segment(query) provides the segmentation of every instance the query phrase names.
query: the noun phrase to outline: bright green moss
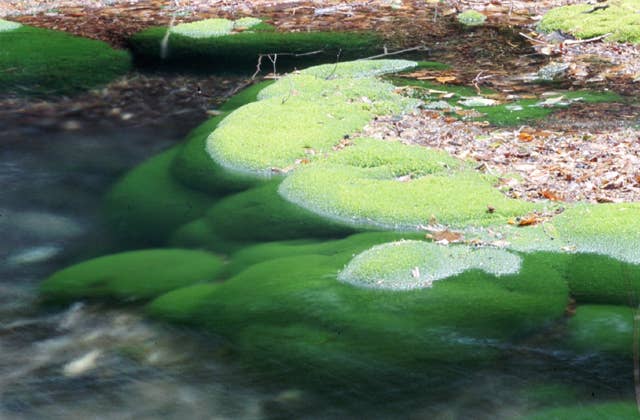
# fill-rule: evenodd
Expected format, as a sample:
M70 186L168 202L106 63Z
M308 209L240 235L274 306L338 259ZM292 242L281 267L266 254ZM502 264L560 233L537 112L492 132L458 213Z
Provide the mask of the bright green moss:
M262 19L251 17L244 17L234 21L234 29L249 29L254 27L262 23Z
M77 37L61 32L24 26L15 29L0 32L0 91L6 91L32 95L70 94L104 84L125 73L130 69L130 58L127 52L113 49L103 42Z
M126 174L115 184L105 198L105 216L113 232L128 243L150 245L163 243L172 231L187 222L200 217L216 198L190 189L173 178L170 171L172 162L180 149L173 148L149 159Z
M467 10L457 15L457 21L466 26L479 26L483 25L487 17L481 13L474 10Z
M278 54L276 70L282 72L295 67L303 67L314 63L335 62L338 55L341 61L362 58L380 53L384 41L380 35L372 32L294 32L288 33L276 32L273 27L262 23L251 28L251 30L224 36L204 38L192 38L176 34L170 35L166 57L162 58L161 42L168 29L161 27L149 28L133 36L129 41L136 59L143 64L167 64L195 70L213 69L238 70L249 74L254 72L260 54ZM271 62L265 57L262 61L262 70L271 71L272 67ZM317 54L305 54L314 51L322 51Z
M300 71L301 74L313 76L317 78L326 80L344 78L368 78L381 75L403 71L416 67L416 62L398 59L384 59L380 60L359 60L347 62L325 64L311 67L305 69Z
M474 248L466 246L442 246L422 241L401 241L378 245L355 257L349 263L339 274L338 279L356 286L396 290L406 290L433 287L434 282L455 276L467 270L477 269L498 276L518 273L521 263L521 257L503 250L491 248Z
M225 268L225 274L236 274L248 267L261 262L278 258L307 255L323 255L332 257L337 265L345 265L356 255L367 250L372 246L391 241L406 239L419 239L424 236L417 233L413 234L393 232L367 232L352 235L343 239L327 241L305 239L264 243L244 248L233 254L230 262Z
M175 289L181 288L195 283L214 280L222 268L222 261L215 255L200 251L176 249L156 249L128 252L100 257L77 264L55 273L41 284L41 292L46 300L60 302L64 302L81 299L112 299L120 301L147 300Z
M434 216L438 222L456 227L482 226L504 223L510 218L534 210L535 204L509 199L492 186L493 179L466 169L456 169L456 165L445 154L427 149L380 141L367 141L362 144L349 147L347 158L342 158L339 152L325 162L308 165L297 170L283 181L278 192L288 200L326 217L356 226L377 226L389 229L411 230L428 223ZM413 154L413 158L394 163L394 159L386 159L388 149L397 149L394 155ZM487 211L488 205L496 209L493 213Z
M590 4L582 4L566 6L550 10L544 16L539 25L539 29L546 32L558 30L570 33L580 38L589 38L609 33L613 33L607 40L636 43L640 42L640 0L618 0L607 3L607 9L596 11L592 13L584 13L595 8Z
M606 255L633 264L640 264L640 203L622 203L618 204L587 204L571 207L561 214L553 219L552 224L557 230L559 236L571 242L578 252Z
M310 255L271 259L251 266L226 281L206 290L182 289L167 294L153 301L147 310L154 316L187 319L221 334L238 346L243 356L254 360L259 359L273 368L285 363L298 372L324 377L329 372L342 372L343 379L389 371L436 368L444 363L461 363L495 356L496 347L486 343L501 343L562 316L567 298L567 288L560 275L547 264L546 257L530 255L525 258L518 273L495 276L479 270L469 270L436 283L432 288L396 291L356 287L336 280L344 259L335 255L348 255L348 249L333 255ZM330 376L334 382L340 378Z
M218 37L230 34L234 28L234 21L220 18L215 18L187 23L182 23L171 28L171 33L181 35L192 38L201 38Z
M19 23L0 19L0 32L5 32L14 30L23 26Z
M291 170L297 160L308 159L315 159L328 152L346 135L360 129L372 118L372 114L356 104L338 101L327 98L314 102L294 97L284 101L279 98L272 98L246 105L230 114L207 139L207 150L213 159L228 170L263 177L267 177L275 171Z
M298 162L314 160L329 152L345 136L363 127L370 119L379 114L397 113L416 105L415 101L405 99L393 92L393 86L372 78L353 78L345 76L334 80L327 80L304 74L288 76L261 91L259 95L260 101L243 106L224 119L207 141L207 149L215 161L227 169L241 173L252 173L258 176L269 177L274 170L289 172ZM362 62L357 66L335 66L342 75L352 74L359 75L363 72L378 73L408 66L405 62L397 63L395 59L382 61Z
M171 168L172 175L186 186L197 190L216 195L227 192L241 190L252 186L257 182L253 177L245 177L230 173L218 165L209 155L206 151L206 141L211 132L215 130L218 124L232 111L248 103L255 101L259 92L265 87L270 85L273 81L264 81L253 85L241 91L222 104L219 109L223 113L210 119L195 129L188 135L173 162Z
M634 324L633 320L635 309L623 306L599 305L579 305L574 316L569 319L568 324L569 333L568 338L568 344L574 350L582 354L603 353L613 355L621 355L629 357L633 354L633 334Z

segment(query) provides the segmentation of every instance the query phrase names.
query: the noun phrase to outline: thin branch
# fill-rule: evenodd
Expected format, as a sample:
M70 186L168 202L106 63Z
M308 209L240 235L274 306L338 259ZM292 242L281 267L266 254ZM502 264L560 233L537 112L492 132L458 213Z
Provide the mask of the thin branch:
M564 41L565 46L566 45L572 45L585 43L597 41L605 38L611 35L612 35L612 33L609 33L602 35L591 38L580 40L568 40Z
M418 46L392 52L388 52L386 48L384 53L356 60L357 61L373 59L400 54L413 51L427 51L431 50L427 47L423 45L419 46Z

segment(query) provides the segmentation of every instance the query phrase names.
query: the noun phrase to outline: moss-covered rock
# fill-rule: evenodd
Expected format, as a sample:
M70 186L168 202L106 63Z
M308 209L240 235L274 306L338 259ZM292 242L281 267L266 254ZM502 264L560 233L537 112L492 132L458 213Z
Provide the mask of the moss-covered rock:
M230 171L265 178L276 172L288 172L298 164L317 159L329 152L346 136L360 129L376 115L398 113L417 105L416 101L410 100L395 93L392 85L364 75L382 73L410 67L416 63L402 60L377 60L333 65L334 73L324 74L331 71L329 67L314 68L304 74L286 76L260 92L258 101L239 108L223 120L207 141L207 150L215 161Z
M589 38L610 33L612 34L607 40L636 43L640 42L640 0L618 0L607 3L607 8L589 13L595 7L590 4L579 4L566 6L553 9L545 14L539 25L539 29L546 32L558 30L572 34L580 38Z
M203 215L206 209L215 201L215 197L187 188L173 177L170 170L173 161L180 149L174 147L146 161L122 177L112 188L105 198L105 216L109 225L116 236L131 244L142 245L161 245L176 228Z
M208 252L178 249L153 249L109 255L89 260L56 272L41 284L41 292L48 301L65 302L81 299L111 299L121 301L148 300L169 291L197 283L214 280L221 270L223 265L220 258Z
M31 95L69 94L74 93L104 84L126 73L131 67L129 54L125 51L113 49L103 42L73 36L62 32L19 25L4 21L0 27L0 43L2 50L0 57L0 91Z
M474 269L463 271L434 283L433 287L394 291L371 287L358 287L338 280L338 274L349 252L331 255L304 255L266 260L245 269L223 283L176 290L157 299L147 309L156 317L193 323L207 327L229 338L247 358L277 369L277 365L290 364L298 371L328 378L332 381L388 372L394 373L420 368L436 368L444 364L485 360L496 355L497 344L523 334L561 316L567 299L567 288L559 273L552 269L543 256L533 255L525 257L517 274L497 275Z
M141 63L166 64L197 70L207 69L240 70L249 73L254 72L260 54L278 54L276 67L279 72L316 63L336 61L337 56L342 60L350 60L374 55L381 52L384 41L380 35L373 32L277 32L273 26L263 23L255 24L256 20L240 19L234 22L221 18L178 25L171 30L164 50L161 42L167 34L168 27L152 27L136 34L129 41L135 56ZM262 69L271 70L273 64L266 58L262 60Z
M353 229L341 223L332 221L289 202L278 195L277 191L280 180L275 180L249 190L229 196L217 203L208 210L205 217L215 234L225 240L255 242L287 239L340 237L353 233Z
M435 217L438 222L457 227L482 226L504 223L510 218L532 211L536 206L527 202L509 199L493 187L494 179L471 170L464 163L455 160L445 153L424 148L407 146L398 143L367 139L357 140L354 145L316 164L307 165L298 169L284 180L279 190L280 194L288 200L326 217L356 226L377 226L389 229L414 230L420 225L426 225ZM494 207L495 211L487 211L488 206Z

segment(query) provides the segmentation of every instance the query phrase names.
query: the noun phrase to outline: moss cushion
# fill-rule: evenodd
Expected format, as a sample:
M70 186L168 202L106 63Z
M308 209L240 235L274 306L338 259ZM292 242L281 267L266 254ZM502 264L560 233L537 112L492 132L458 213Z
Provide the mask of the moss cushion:
M126 73L131 67L129 54L125 51L115 50L103 42L73 36L62 32L25 26L13 26L4 22L0 28L0 91L32 95L69 94L102 85Z
M214 280L222 268L222 260L215 255L200 251L176 249L155 249L129 252L105 256L89 260L56 272L41 284L41 289L46 299L61 302L90 298L112 299L122 301L143 300L150 299L174 289L200 282Z
M223 283L176 290L155 300L147 309L157 317L202 325L227 337L241 348L246 357L260 359L267 363L290 363L321 376L331 372L354 373L359 376L365 373L411 369L441 363L455 363L495 357L496 348L488 343L498 343L526 333L547 322L562 316L567 298L567 288L560 275L547 264L542 256L531 255L524 259L517 273L494 275L481 270L465 270L434 283L433 287L391 291L385 289L355 286L338 280L338 274L350 251L343 251L340 256L312 255L278 258L258 263L242 271Z
M570 33L580 38L589 38L609 33L613 33L607 40L636 43L640 42L640 0L618 0L609 2L605 9L587 13L595 7L590 4L580 4L561 7L551 10L545 14L539 25L540 30L547 32L558 30Z

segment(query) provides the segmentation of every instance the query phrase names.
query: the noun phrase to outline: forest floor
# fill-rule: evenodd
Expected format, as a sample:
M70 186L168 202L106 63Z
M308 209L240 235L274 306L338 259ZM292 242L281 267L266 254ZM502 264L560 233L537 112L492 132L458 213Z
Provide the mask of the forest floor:
M451 70L434 71L422 76L445 83L489 87L505 95L542 94L547 87L527 83L522 80L552 62L568 66L562 82L564 88L587 88L602 91L609 90L632 97L640 87L640 47L629 44L612 43L601 40L573 43L571 38L551 39L534 31L536 23L548 8L579 2L572 0L521 1L479 1L373 0L350 2L328 1L278 1L252 0L232 1L98 0L24 1L11 0L0 4L0 15L26 24L60 30L108 42L116 47L125 47L129 36L149 26L166 25L174 18L177 23L212 17L262 16L282 31L334 30L374 30L384 34L391 50L427 45L432 60L454 64ZM499 128L452 120L433 110L419 110L399 120L380 118L364 130L367 135L442 148L457 156L475 159L483 171L500 175L511 196L532 200L611 202L640 200L640 109L637 103L612 104L577 104L533 126ZM142 125L164 118L191 119L196 124L212 112L219 101L252 81L248 78L237 77L149 74L134 73L104 88L71 98L38 100L10 97L0 98L0 122L9 127L27 124L65 130L77 130L80 120L98 123ZM455 22L455 13L470 8L479 10L488 17L485 27L465 34Z

